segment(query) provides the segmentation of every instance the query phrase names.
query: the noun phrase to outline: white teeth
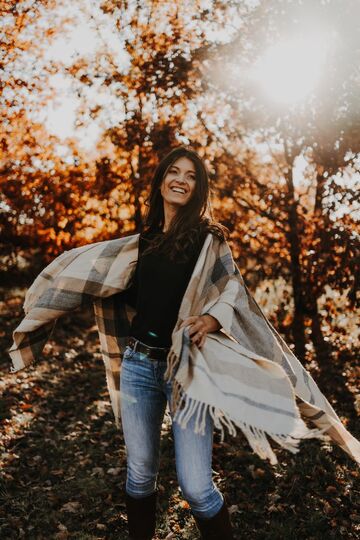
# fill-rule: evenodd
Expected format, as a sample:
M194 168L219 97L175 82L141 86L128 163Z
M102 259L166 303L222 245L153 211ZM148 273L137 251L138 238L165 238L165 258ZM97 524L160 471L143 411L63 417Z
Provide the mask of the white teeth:
M180 188L173 188L171 189L175 192L178 192L183 194L186 192Z

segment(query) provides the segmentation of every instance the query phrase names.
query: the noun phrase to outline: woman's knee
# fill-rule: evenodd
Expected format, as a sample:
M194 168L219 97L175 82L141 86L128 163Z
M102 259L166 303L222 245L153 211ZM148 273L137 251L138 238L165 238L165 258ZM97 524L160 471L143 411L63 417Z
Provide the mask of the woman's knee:
M213 482L211 484L201 487L196 484L187 483L181 487L182 494L184 498L189 504L193 513L199 517L205 518L209 518L215 515L221 507L224 501L223 496L220 491Z
M128 460L127 469L127 475L126 486L129 494L135 496L144 496L153 492L156 487L158 475L158 467L153 462L135 461Z
M201 505L207 501L211 497L213 493L216 488L212 481L204 482L199 483L195 481L196 479L187 478L189 479L179 479L179 484L183 497L191 504Z

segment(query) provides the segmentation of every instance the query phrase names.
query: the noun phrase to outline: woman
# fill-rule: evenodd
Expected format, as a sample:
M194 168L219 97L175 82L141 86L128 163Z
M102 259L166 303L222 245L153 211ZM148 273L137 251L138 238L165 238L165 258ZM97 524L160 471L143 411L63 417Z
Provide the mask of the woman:
M15 373L39 359L59 317L81 308L89 302L93 304L109 394L117 427L123 429L128 456L128 467L125 493L130 534L134 538L152 538L155 527L156 487L158 467L159 431L167 400L172 418L177 474L184 497L188 500L203 538L232 538L231 524L223 497L211 480L212 424L224 434L224 428L234 435L239 427L254 453L276 465L277 459L269 440L296 454L301 440L311 438L330 439L360 465L360 443L346 428L311 376L268 320L246 286L225 238L226 229L212 222L209 212L208 178L202 160L187 148L177 148L161 162L155 174L151 190L149 211L142 232L119 238L92 243L65 251L41 271L27 291L23 306L25 315L13 332L13 343L8 352L12 361L11 372ZM318 428L310 430L301 415Z
M167 403L171 404L172 383L163 379L167 364L166 358L171 346L171 334L176 322L180 305L206 236L209 230L224 241L227 230L222 226L213 222L207 214L209 209L209 182L205 165L197 153L184 147L178 147L170 152L158 165L151 187L149 208L139 243L139 257L132 285L123 292L123 299L137 310L132 320L130 332L131 337L122 360L120 389L122 425L127 453L127 472L125 496L127 510L129 534L132 539L152 538L155 531L155 518L161 427ZM223 496L212 480L212 449L214 422L207 412L205 434L194 433L194 415L185 430L176 422L171 422L175 451L177 477L183 495L188 502L203 538L229 539L233 538L226 504ZM189 327L190 341L201 348L207 333L216 331L222 326L211 314L188 317L181 325Z

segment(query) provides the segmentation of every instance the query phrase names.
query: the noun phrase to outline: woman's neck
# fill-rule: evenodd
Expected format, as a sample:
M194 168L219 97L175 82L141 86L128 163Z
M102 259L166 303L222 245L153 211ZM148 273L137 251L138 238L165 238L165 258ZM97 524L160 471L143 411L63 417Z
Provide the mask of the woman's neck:
M178 208L177 207L170 204L166 204L165 200L164 203L164 208L163 206L164 214L164 223L163 227L162 232L167 232L170 226L173 219L174 219L178 212Z

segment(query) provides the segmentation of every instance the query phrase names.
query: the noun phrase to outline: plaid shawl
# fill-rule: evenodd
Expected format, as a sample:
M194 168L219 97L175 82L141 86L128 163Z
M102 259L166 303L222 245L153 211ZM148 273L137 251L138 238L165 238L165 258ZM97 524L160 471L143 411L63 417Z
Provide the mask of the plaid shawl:
M223 439L225 426L233 436L239 427L253 449L261 458L277 463L276 455L270 445L268 437L293 453L297 452L300 440L314 437L335 442L356 461L360 464L360 443L345 428L334 410L312 378L268 320L249 291L233 258L229 245L208 233L184 295L173 332L165 379L173 381L172 404L173 420L185 427L192 415L196 415L195 432L204 433L206 411L210 413ZM120 378L122 354L129 336L131 320L136 311L122 300L121 294L130 284L137 263L139 234L134 234L123 238L93 243L66 251L52 261L37 277L27 292L24 304L25 317L13 332L13 345L8 351L12 361L11 373L23 369L39 357L54 328L57 319L64 314L83 306L89 301L93 304L108 388L117 427L120 428ZM190 342L188 327L178 328L186 317L207 313L213 315L223 327L218 331L207 334L204 345L201 349ZM300 413L314 423L317 428L310 429L301 417ZM296 395L302 403L296 404Z

